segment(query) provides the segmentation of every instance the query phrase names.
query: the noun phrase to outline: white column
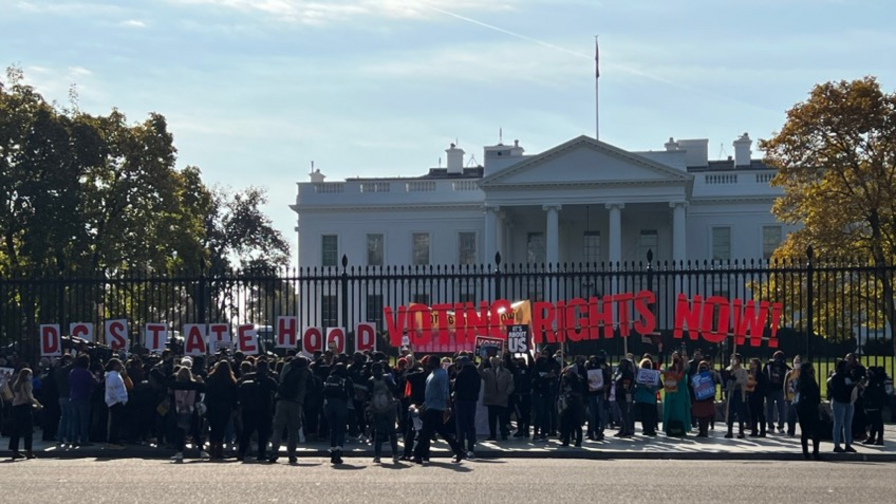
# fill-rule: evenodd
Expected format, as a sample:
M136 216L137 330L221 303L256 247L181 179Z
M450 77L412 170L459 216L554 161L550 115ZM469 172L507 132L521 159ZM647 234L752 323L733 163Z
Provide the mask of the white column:
M676 263L686 260L686 214L687 202L670 202L669 204L673 211L673 235L672 260Z
M496 211L496 252L501 253L501 260L502 264L506 263L505 228L506 212L502 210ZM491 260L494 261L494 254Z
M546 262L555 268L559 260L559 212L563 206L555 204L543 205L543 208L546 212Z
M497 213L500 207L487 205L483 208L486 214L484 245L484 264L490 267L494 266L495 254L498 250L497 241Z
M609 203L605 205L609 212L609 261L615 268L622 259L622 239L621 216L621 210L626 206L622 203Z

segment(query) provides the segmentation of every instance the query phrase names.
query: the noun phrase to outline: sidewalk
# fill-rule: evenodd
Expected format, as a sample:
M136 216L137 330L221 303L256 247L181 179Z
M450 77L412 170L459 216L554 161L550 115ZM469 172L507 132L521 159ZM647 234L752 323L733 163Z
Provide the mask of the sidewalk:
M556 437L544 442L513 438L503 441L480 441L475 455L480 458L552 458L604 460L613 459L722 460L803 460L799 438L790 438L782 434L773 434L766 438L724 439L725 429L717 429L704 439L690 435L684 438L668 438L661 434L653 438L639 435L629 439L613 438L611 432L605 442L585 441L582 448L562 447ZM134 445L129 445L122 449L114 449L101 445L71 449L59 449L53 443L38 441L39 432L35 432L34 450L39 458L62 458L107 459L130 458L167 459L175 453L173 449ZM821 454L826 461L896 462L896 440L892 436L895 429L888 424L884 446L866 446L859 443L854 444L858 454L834 454L832 441L821 442ZM373 446L367 442L348 442L343 457L373 458ZM314 442L299 445L298 457L328 457L328 443ZM446 457L450 455L447 445L441 441L433 444L432 457ZM0 438L0 458L9 458L8 438ZM187 457L199 457L196 449L186 451ZM388 443L384 443L384 457L391 457ZM285 459L285 445L281 450L281 456Z

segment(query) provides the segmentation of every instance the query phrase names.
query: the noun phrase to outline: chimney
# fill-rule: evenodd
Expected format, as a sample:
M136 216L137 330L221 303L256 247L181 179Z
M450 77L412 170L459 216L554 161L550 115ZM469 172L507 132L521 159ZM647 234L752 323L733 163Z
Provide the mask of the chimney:
M664 144L665 150L669 152L673 152L678 150L680 145L676 142L675 142L673 137L670 137L668 142Z
M449 149L446 149L447 157L447 173L452 174L462 174L463 170L464 150L457 148L455 144L451 143Z
M685 162L687 167L708 167L708 139L681 139L677 141L679 149L685 151Z
M751 164L751 147L752 141L746 131L744 134L733 142L735 153L734 159L735 161L735 167L749 167Z

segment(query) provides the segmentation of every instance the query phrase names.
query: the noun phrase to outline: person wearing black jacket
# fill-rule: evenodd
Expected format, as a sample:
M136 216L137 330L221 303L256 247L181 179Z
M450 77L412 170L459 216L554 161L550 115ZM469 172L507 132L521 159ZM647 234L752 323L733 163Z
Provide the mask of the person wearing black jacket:
M590 357L586 367L586 377L590 374L599 372L599 379L588 380L587 394L589 419L588 420L588 439L599 441L604 440L604 430L607 422L606 403L611 385L611 376L609 367L606 361L606 353L602 351L597 355Z
M530 366L523 357L517 360L515 376L515 382L514 393L517 398L516 404L517 430L514 434L514 437L523 438L528 438L530 429L532 404L531 398L532 382L532 370Z
M454 382L455 410L458 440L462 445L466 444L466 455L468 459L474 458L474 452L476 441L476 433L475 416L480 393L482 380L475 365L469 357L462 356L457 359L457 364L460 369Z
M814 366L809 361L801 364L799 377L795 387L795 394L794 401L800 426L802 450L805 458L809 460L808 441L811 437L813 444L813 450L812 455L816 460L820 460L819 447L821 428L821 424L819 412L819 407L821 399L820 390L815 378Z
M419 365L415 363L413 368L409 370L405 377L406 389L410 389L407 397L408 409L401 413L406 416L404 442L404 447L402 460L411 460L413 453L413 447L415 443L417 432L414 426L414 419L410 411L410 406L414 406L418 407L424 404L425 400L425 396L426 380L429 373L423 370Z
M750 437L766 437L766 417L765 413L764 402L769 384L767 376L761 369L761 363L759 359L754 358L750 360L749 372L754 382L752 390L748 390L747 395L748 406L750 414L751 430ZM769 427L774 428L770 421Z
M342 456L348 416L348 403L354 396L355 387L347 370L345 363L341 362L336 364L324 383L325 411L330 431L331 464L343 464Z
M861 394L864 407L864 411L870 427L870 432L867 438L862 444L883 446L883 432L884 434L882 411L887 403L887 396L885 384L887 377L886 373L883 367L869 367L867 375L867 383Z
M240 377L239 384L239 395L243 428L240 435L237 460L243 461L247 452L251 436L253 432L257 431L258 450L257 461L267 461L266 453L268 441L271 434L272 423L273 395L277 389L278 382L269 372L269 366L267 360L259 360L256 365L256 370Z
M228 423L237 404L237 384L229 360L220 360L214 366L206 382L206 392L205 401L207 408L206 416L209 426L210 455L212 459L224 459L224 439Z
M559 410L562 446L568 447L574 434L576 447L581 447L583 439L582 426L585 419L585 409L583 400L585 389L584 381L578 371L578 365L571 365L564 370L561 378L559 392Z
M857 451L852 447L852 425L854 413L854 400L853 396L856 385L849 376L848 364L844 359L837 363L835 374L828 379L828 392L832 399L833 420L833 431L834 453L853 452ZM841 438L845 443L845 447L841 447Z

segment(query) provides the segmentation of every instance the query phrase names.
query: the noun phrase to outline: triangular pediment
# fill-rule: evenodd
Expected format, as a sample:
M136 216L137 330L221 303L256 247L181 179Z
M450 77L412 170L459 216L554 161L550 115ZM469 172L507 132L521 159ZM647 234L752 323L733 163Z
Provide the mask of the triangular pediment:
M553 185L579 185L639 183L688 183L694 177L684 172L586 136L581 136L545 152L528 158L482 179L480 186L484 188L510 186Z

